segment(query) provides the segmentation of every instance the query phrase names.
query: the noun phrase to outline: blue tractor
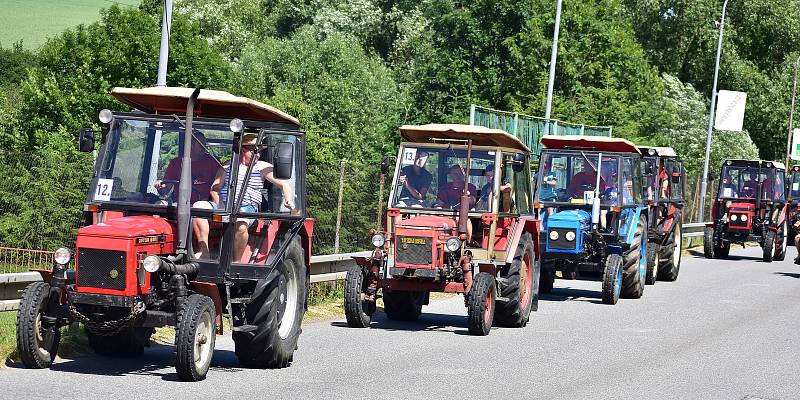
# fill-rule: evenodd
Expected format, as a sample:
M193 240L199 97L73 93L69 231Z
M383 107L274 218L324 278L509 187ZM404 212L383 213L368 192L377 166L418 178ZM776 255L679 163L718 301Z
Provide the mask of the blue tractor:
M648 209L642 197L642 179L641 154L636 145L624 139L599 137L544 136L541 140L543 148L540 158L536 197L534 205L538 210L542 224L540 254L541 263L540 292L547 293L552 290L557 270L563 279L593 278L602 280L602 301L607 304L616 304L619 297L638 298L642 296L645 284Z

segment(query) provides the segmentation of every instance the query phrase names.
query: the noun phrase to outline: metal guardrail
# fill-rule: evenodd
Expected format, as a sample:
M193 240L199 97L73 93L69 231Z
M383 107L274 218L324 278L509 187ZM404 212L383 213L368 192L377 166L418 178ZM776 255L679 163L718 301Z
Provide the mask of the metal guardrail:
M345 253L328 255L312 256L310 265L311 283L329 282L344 279L348 268L356 264L352 256L369 257L372 251ZM42 280L38 272L23 272L19 273L0 274L0 311L15 310L18 306L20 293L28 284ZM683 238L702 237L705 223L689 223L683 225Z

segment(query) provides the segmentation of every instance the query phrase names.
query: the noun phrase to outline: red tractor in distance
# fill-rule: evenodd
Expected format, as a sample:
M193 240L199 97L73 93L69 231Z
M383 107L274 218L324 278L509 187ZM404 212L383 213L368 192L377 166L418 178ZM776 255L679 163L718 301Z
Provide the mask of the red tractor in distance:
M399 131L402 137L383 231L373 232L372 243L375 248L372 257L356 258L358 265L347 272L344 301L346 318L350 327L368 327L376 307L376 300L382 295L385 313L390 320L418 320L423 305L428 303L430 291L464 294L469 332L474 335L487 335L493 325L524 327L528 321L530 312L537 310L539 273L538 244L540 224L533 214L530 166L530 150L518 139L502 130L466 125L429 124L420 126L402 126Z
M300 334L300 325L306 308L313 221L305 213L305 137L296 118L267 105L220 91L165 87L141 89L115 88L111 93L118 101L141 112L99 112L102 129L98 138L92 128L83 128L78 135L79 150L90 153L100 141L95 170L84 206L83 225L78 231L75 250L64 248L55 251L53 271L40 271L44 281L31 284L23 293L18 316L17 350L24 365L30 368L50 367L58 349L61 327L75 321L84 324L90 346L101 356L140 356L155 327L175 326L176 373L185 382L205 379L213 354L216 334L222 334L222 316L230 317L236 355L242 365L255 368L280 368L290 365Z
M640 146L644 168L643 179L643 193L649 209L648 218L648 230L647 267L645 283L649 285L655 284L655 280L675 281L678 276L682 251L682 220L684 204L684 192L685 184L683 169L683 164L673 149L669 147L652 147Z
M785 258L788 228L787 213L787 202L785 196L785 166L779 162L756 160L725 160L722 165L717 198L712 207L712 222L708 223L704 232L704 254L706 258L723 258L728 256L732 242L743 244L748 241L757 241L763 250L763 262L781 261Z
M787 243L791 245L796 245L794 238L800 231L796 225L800 220L800 165L794 165L789 172L787 178L787 185L788 219L787 223L788 229Z

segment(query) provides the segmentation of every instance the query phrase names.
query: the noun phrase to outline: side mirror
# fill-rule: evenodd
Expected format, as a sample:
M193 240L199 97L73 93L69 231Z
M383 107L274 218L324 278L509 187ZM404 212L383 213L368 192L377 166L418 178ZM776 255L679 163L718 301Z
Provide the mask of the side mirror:
M381 174L385 174L388 172L390 165L390 160L389 156L384 156L381 161L380 168Z
M673 184L677 184L676 185L681 183L681 175L672 175L671 179Z
M283 180L292 178L293 167L294 145L289 142L281 142L276 145L274 157L274 177Z
M92 152L95 147L95 133L92 127L82 127L77 136L78 143L78 147L80 152Z

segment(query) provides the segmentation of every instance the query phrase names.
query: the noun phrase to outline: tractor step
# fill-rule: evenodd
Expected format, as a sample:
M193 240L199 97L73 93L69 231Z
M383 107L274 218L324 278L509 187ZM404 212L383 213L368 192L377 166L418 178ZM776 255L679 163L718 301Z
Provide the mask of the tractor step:
M250 298L231 298L231 303L234 304L248 304L253 300Z
M232 331L239 332L253 332L257 330L259 326L244 324L246 325L236 326L232 327Z
M496 301L508 302L510 299L508 297L496 296Z

